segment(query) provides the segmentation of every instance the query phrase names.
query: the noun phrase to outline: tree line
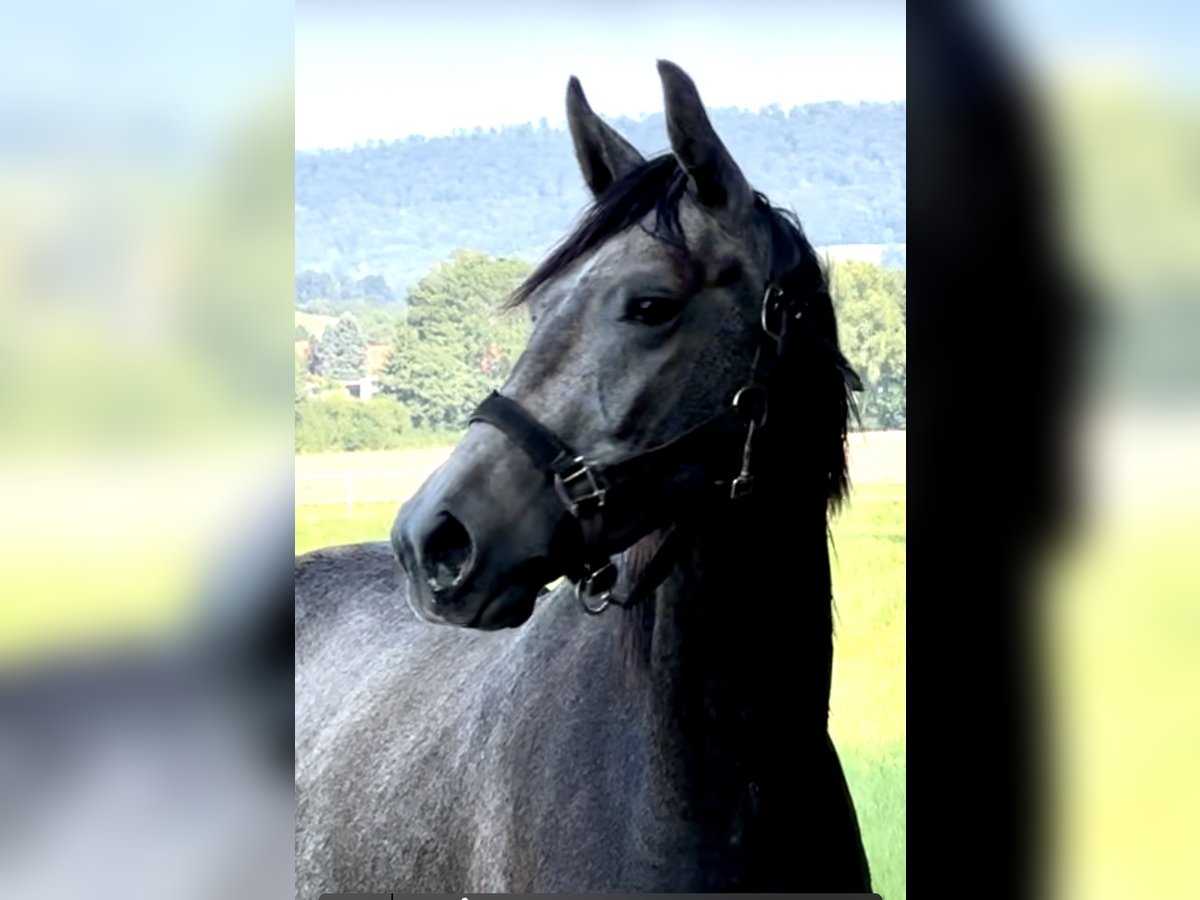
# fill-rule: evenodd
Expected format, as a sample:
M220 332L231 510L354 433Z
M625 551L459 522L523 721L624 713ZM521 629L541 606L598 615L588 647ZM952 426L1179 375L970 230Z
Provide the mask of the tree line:
M527 261L462 250L437 265L409 291L404 309L395 311L391 332L391 356L377 379L383 395L367 401L349 399L340 384L365 375L367 338L353 313L345 313L325 330L308 357L296 357L296 451L387 449L462 434L470 411L488 391L504 382L528 340L530 327L525 311L501 311L502 302L532 270ZM830 278L843 352L865 383L858 402L863 428L905 428L906 422L906 272L865 262L845 261L830 265Z

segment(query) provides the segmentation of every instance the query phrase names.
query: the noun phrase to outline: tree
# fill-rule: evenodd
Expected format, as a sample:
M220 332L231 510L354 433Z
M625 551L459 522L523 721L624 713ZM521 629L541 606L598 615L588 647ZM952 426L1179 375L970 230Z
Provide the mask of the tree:
M365 402L337 395L304 401L297 406L295 444L296 452L319 452L331 450L351 451L381 449L393 449L400 446L404 436L410 429L410 419L404 407L392 398L377 397Z
M395 296L386 279L382 276L372 274L361 279L358 285L358 292L364 300L389 303L395 301Z
M295 354L295 402L297 406L307 398L308 394L308 367L306 357L300 354Z
M360 379L365 374L366 340L355 318L348 313L341 315L334 324L326 328L313 351L313 369L316 373L335 380L348 381Z
M349 314L354 317L367 340L372 343L388 342L392 338L396 321L403 313L397 304L381 305L366 301L320 300L307 304L306 311L315 314L329 316L336 318L344 314Z
M305 270L297 275L295 279L295 297L297 305L318 300L335 298L337 294L334 279L327 273Z
M500 305L530 271L529 265L519 260L494 258L474 251L457 251L450 261L439 265L410 291L407 320L397 326L392 356L380 382L385 391L397 397L411 413L414 427L431 430L464 428L469 413L489 390L505 380L528 339L529 321L522 311L500 312Z
M344 272L337 275L337 298L344 300L361 299L359 283L354 277Z
M838 318L840 344L843 353L864 381L864 393L858 399L863 425L869 428L904 428L906 424L906 275L904 271L889 269L862 261L845 261L831 267L831 290Z

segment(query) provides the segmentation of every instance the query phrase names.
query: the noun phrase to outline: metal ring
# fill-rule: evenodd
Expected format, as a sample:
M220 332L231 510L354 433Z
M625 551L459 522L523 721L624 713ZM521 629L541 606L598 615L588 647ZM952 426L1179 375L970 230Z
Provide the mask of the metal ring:
M600 604L594 607L590 606L587 602L585 592L581 589L580 585L576 585L576 593L585 612L592 615L597 615L605 611L612 602L612 595L611 591L604 591L600 596Z
M575 589L581 603L587 612L594 615L604 611L610 605L620 605L614 597L612 592L617 579L617 571L612 562L608 561L597 569L587 572L575 585ZM597 606L590 606L587 601L588 596L593 596L591 589L599 579L602 584L596 595L600 601Z
M732 401L733 408L748 422L753 421L755 425L762 426L767 419L768 407L768 395L765 387L756 383L751 383L744 386L737 391ZM741 407L748 396L752 396L756 393L761 396L761 413L747 420Z

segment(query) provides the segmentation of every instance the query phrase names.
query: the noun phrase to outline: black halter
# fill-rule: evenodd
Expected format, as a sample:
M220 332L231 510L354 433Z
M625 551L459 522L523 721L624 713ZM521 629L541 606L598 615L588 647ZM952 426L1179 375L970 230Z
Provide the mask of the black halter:
M470 422L483 421L501 430L528 455L535 466L549 477L557 494L577 524L582 560L567 573L586 612L598 614L610 605L631 608L651 594L669 573L680 542L678 526L672 529L628 597L621 599L612 594L618 571L605 547L605 516L621 519L622 510L644 508L648 489L687 482L699 463L743 440L741 471L731 480L715 480L708 482L726 499L736 501L750 495L754 489L752 454L756 432L766 422L770 376L778 359L784 355L788 325L802 318L804 298L789 298L774 281L765 290L762 303L760 339L749 380L723 410L670 442L608 465L598 466L570 447L517 402L494 391L472 413Z

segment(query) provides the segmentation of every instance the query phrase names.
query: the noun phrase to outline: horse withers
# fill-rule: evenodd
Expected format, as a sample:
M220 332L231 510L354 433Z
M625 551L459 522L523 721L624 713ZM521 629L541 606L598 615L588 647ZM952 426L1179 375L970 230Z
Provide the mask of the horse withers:
M827 726L833 648L827 518L847 490L845 439L856 377L840 353L825 272L796 220L754 191L713 129L691 78L671 62L659 61L671 152L648 160L593 112L573 77L567 91L568 121L581 171L595 199L581 221L510 298L533 319L529 343L501 390L482 401L453 455L401 509L389 542L316 550L296 563L296 760L298 897L314 900L323 892L574 892L869 891L870 878L854 809Z

